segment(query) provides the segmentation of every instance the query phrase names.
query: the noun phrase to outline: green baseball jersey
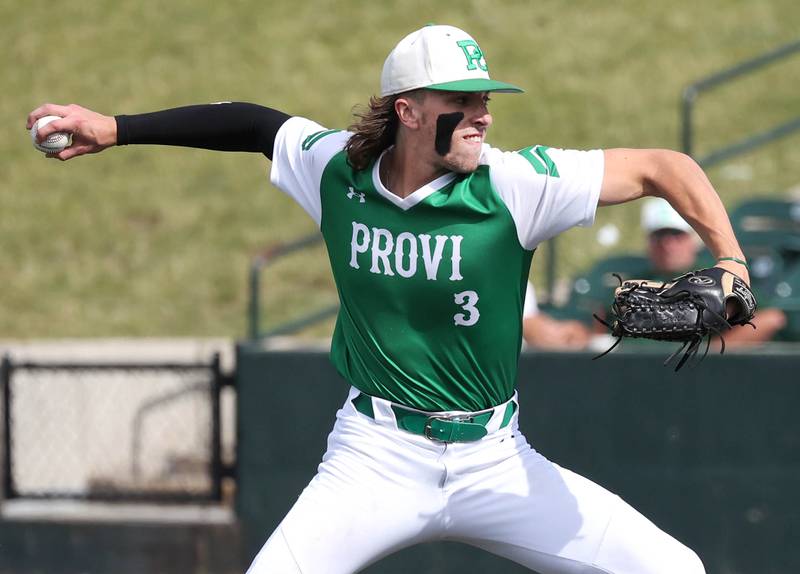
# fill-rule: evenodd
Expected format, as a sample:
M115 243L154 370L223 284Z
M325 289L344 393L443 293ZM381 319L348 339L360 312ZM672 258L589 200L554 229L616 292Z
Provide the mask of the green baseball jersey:
M331 360L341 375L362 392L426 411L481 410L508 401L514 391L521 340L521 325L525 288L534 248L541 242L572 226L593 223L603 175L603 152L564 150L535 146L508 153L484 144L478 169L470 174L447 173L402 199L385 189L378 175L381 156L368 169L357 171L349 166L343 149L350 133L327 129L307 119L294 117L282 126L276 139L270 180L295 199L319 224L327 249L341 304L331 348Z

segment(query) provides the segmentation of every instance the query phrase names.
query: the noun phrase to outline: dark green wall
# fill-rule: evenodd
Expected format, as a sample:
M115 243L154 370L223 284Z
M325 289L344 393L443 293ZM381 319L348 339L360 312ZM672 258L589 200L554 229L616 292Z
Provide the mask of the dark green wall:
M702 363L675 373L660 364L670 349L635 346L593 362L590 354L524 354L520 366L521 427L532 445L551 459L615 491L666 530L698 551L711 574L795 574L800 571L800 424L800 354L782 353L710 356ZM239 473L237 502L248 563L316 470L337 410L348 389L329 364L326 353L309 351L269 352L257 346L240 346L238 362L239 437L238 448ZM367 570L371 574L483 571L513 573L525 571L513 564L463 545L436 543L401 551Z
M48 520L39 518L0 520L0 574L241 574L244 570L241 564L240 536L236 525L220 524L177 524L169 522L135 523L97 521L85 516L75 521L65 520Z

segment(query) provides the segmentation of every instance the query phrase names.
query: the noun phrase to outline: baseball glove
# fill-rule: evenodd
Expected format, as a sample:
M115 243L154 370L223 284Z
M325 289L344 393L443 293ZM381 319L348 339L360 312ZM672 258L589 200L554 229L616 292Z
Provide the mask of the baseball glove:
M703 358L708 352L711 336L720 335L722 354L725 348L722 332L734 325L748 324L755 328L751 321L756 308L756 301L752 291L739 277L721 268L713 267L687 273L665 283L645 280L620 280L620 285L615 291L610 323L594 315L602 323L608 327L617 340L611 348L594 358L601 357L608 353L626 337L682 342L681 346L664 361L665 366L683 351L682 355L674 370L678 370L691 358L696 356L704 338L708 340ZM732 316L727 317L726 307L729 300L734 300L736 310Z

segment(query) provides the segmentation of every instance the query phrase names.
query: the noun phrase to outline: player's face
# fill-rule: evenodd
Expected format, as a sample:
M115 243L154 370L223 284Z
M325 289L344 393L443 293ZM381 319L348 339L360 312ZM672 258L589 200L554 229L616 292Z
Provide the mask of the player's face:
M651 261L656 270L666 273L675 274L682 273L692 268L697 255L698 245L693 235L684 231L673 229L661 229L649 234L648 250Z
M489 92L448 92L429 90L424 100L421 126L430 142L430 149L436 150L436 162L441 168L459 173L469 173L477 169L478 162L487 131L492 122L492 117L488 110ZM452 123L440 121L440 116L459 117L452 115L460 112L463 116L453 129Z

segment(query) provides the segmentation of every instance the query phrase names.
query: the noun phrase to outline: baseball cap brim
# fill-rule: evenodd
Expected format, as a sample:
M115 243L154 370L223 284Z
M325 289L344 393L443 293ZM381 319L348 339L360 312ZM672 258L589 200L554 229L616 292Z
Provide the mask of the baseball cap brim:
M512 93L520 93L525 90L511 84L483 78L475 78L441 83L425 86L426 89L445 91L466 92L489 92Z

